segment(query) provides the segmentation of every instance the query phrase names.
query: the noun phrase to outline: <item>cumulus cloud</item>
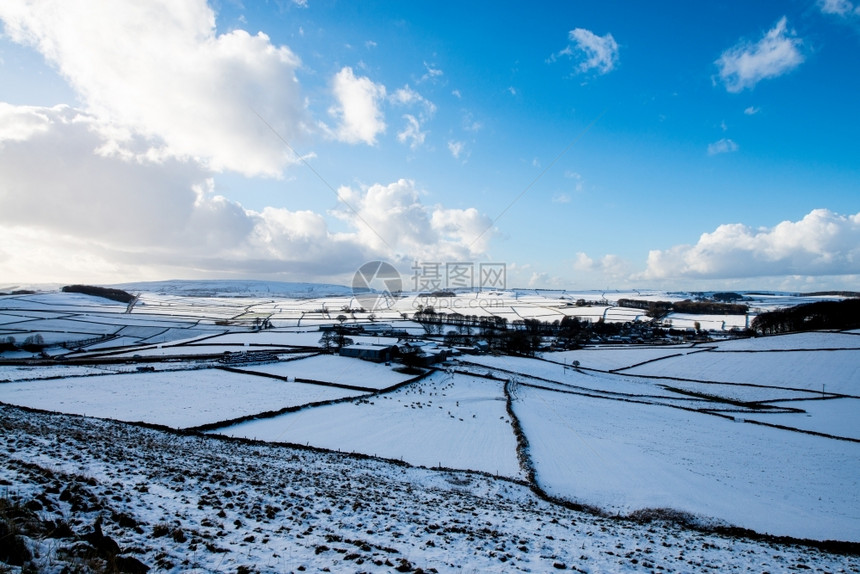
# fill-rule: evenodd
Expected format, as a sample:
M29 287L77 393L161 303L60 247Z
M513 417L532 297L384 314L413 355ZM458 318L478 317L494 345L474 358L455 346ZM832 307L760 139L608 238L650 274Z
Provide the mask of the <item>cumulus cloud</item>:
M563 55L575 58L579 62L577 69L581 74L594 70L599 74L605 74L613 70L619 61L619 46L610 33L600 37L589 30L581 28L577 28L569 32L569 40L573 42L552 58L553 60L558 56Z
M755 86L759 81L780 76L793 70L805 60L801 48L803 41L797 37L794 31L788 28L787 18L783 16L757 43L741 42L725 51L715 63L718 67L720 78L729 92L736 93Z
M468 259L481 253L495 232L490 218L474 209L447 209L441 206L427 206L421 200L422 193L411 180L401 179L388 185L377 184L358 190L344 186L337 191L347 208L340 208L334 215L350 222L356 229L358 239L361 243L392 256L408 256L423 260L454 261Z
M386 88L364 76L356 77L351 67L344 67L335 76L332 83L332 91L338 103L329 110L330 115L336 119L339 125L333 130L333 134L338 140L348 143L364 143L375 146L377 136L387 130L381 105L386 95Z
M288 140L294 140L306 132L305 109L295 73L301 60L286 46L275 46L264 33L252 35L240 29L217 35L214 14L204 0L190 0L180 3L164 0L141 3L132 0L67 2L60 0L25 1L9 0L0 4L0 17L5 23L5 34L15 42L35 47L75 89L89 114L100 120L96 128L114 140L114 147L128 147L129 140L141 136L161 156L197 159L213 170L233 170L243 174L277 176L293 159L257 114Z
M619 256L612 254L607 254L596 261L583 252L577 252L573 266L574 270L581 272L588 273L602 280L606 280L615 283L621 281L626 281L630 275L632 268L630 262Z
M695 245L679 245L666 250L654 250L649 253L646 270L641 277L645 279L721 279L794 275L813 276L848 275L860 273L860 213L853 215L841 215L826 209L815 209L798 221L785 221L771 228L754 229L742 224L728 224L719 226L714 232L703 234Z
M482 227L490 227L491 220L475 211L426 206L413 182L405 180L357 191L346 189L342 195L358 212L351 212L343 204L337 215L348 224L345 231L333 232L323 214L272 207L254 211L220 195L208 170L196 161L167 157L151 158L133 147L129 156L105 148L97 117L67 106L48 108L0 105L0 171L4 179L0 191L0 277L32 281L96 280L103 277L138 279L180 275L209 276L269 274L327 280L351 274L359 262L377 258L399 259L422 256L456 260L478 253L492 234L475 242Z
M732 140L727 138L723 138L708 145L708 150L707 148L708 155L715 155L734 152L738 150L739 146Z
M754 115L760 112L760 108L754 106L750 106L744 109L744 114L747 115Z

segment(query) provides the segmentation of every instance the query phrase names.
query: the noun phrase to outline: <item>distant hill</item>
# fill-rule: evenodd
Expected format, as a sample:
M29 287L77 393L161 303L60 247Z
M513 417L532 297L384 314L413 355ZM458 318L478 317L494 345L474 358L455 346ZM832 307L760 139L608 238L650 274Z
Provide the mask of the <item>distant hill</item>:
M131 292L145 292L194 297L279 297L302 298L339 297L352 295L352 288L343 285L290 282L247 280L170 280L126 283L113 286Z

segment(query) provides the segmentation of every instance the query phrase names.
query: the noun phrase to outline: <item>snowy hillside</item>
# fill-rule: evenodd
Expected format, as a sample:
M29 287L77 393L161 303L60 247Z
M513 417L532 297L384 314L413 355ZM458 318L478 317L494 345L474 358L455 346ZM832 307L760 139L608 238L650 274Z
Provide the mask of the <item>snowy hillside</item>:
M421 325L392 311L384 323L351 310L351 297L281 298L143 293L134 308L95 296L54 292L0 297L0 407L5 467L0 482L16 499L5 502L44 510L30 522L65 520L79 542L102 514L105 532L148 565L169 571L255 568L262 573L309 569L384 571L544 571L563 567L587 572L722 569L856 568L860 542L860 332L817 332L745 339L703 338L676 344L597 344L562 352L545 349L536 357L462 353L430 368L419 369L324 353L320 326L345 325L366 345L394 345L402 336L442 346L444 336L425 336ZM567 307L540 294L497 293L517 317L552 317L571 309L622 317L615 307ZM28 546L59 564L66 560L35 526ZM849 556L816 552L815 547L846 550ZM799 550L778 537L807 540Z
M860 570L860 558L802 546L699 531L664 523L606 518L573 510L542 500L523 484L472 473L420 469L361 457L314 450L188 436L86 418L25 412L11 407L0 407L0 448L5 462L0 469L0 484L8 493L2 502L24 519L17 538L27 547L38 572L59 572L65 567L85 571L107 561L125 566L127 572L138 572L143 565L160 572L400 572L629 572L766 571L805 570L843 572ZM93 530L99 516L104 521L99 532Z

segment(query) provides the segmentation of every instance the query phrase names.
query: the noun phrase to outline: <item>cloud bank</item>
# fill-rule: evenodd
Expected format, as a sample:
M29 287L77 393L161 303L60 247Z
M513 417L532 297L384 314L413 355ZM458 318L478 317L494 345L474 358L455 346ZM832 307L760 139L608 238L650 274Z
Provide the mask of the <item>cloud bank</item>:
M710 233L704 233L695 245L679 245L666 250L653 250L649 252L646 271L638 277L645 279L721 279L762 277L788 275L811 276L847 275L860 273L860 213L853 215L841 215L826 209L815 209L798 221L784 221L774 227L754 229L742 224L725 224Z
M486 246L486 238L474 241L492 222L474 209L449 209L422 204L420 192L410 180L374 185L362 190L341 189L341 195L355 211L343 204L333 213L346 224L346 231L333 231L323 215L310 211L294 211L276 206L253 211L218 194L209 171L199 162L171 157L152 157L132 146L126 154L106 147L98 117L64 105L50 108L0 104L0 171L4 179L0 191L0 276L49 281L119 275L133 279L170 275L220 276L240 274L278 274L328 279L350 275L362 261L380 258L396 261L417 257L442 260L470 258Z
M263 32L252 36L241 29L218 35L215 30L215 16L204 0L176 3L168 0L99 2L95 0L29 2L10 0L0 3L0 17L5 23L5 33L14 41L36 48L76 90L88 113L99 121L92 128L100 131L115 149L127 151L133 138L142 136L147 144L145 152L152 156L196 159L212 170L231 170L250 176L276 176L294 159L256 114L261 116L288 141L298 139L307 131L304 106L295 73L301 62L287 46L274 46Z

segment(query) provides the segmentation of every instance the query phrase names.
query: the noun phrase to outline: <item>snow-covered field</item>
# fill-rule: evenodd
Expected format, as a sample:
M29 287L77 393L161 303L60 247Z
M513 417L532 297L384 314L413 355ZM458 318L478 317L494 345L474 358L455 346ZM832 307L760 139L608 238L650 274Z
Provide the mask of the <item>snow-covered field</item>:
M860 557L772 541L701 532L664 523L645 523L607 518L568 509L537 497L526 485L473 474L415 468L342 454L180 435L92 419L24 412L0 405L0 450L5 461L0 467L0 485L8 489L7 499L25 518L18 537L38 552L32 572L89 571L105 561L126 564L132 559L159 572L258 572L262 574L290 572L415 572L462 573L493 572L687 572L770 571L857 572L860 568ZM98 516L102 516L101 536L92 534ZM77 556L92 549L88 562ZM99 545L97 550L81 536Z
M424 380L390 393L362 400L300 411L262 420L257 420L214 431L229 436L310 445L347 452L359 452L407 462L423 466L477 470L496 475L522 478L522 472L517 462L516 443L506 411L502 386L499 382L466 376L438 373Z
M348 311L355 302L338 290L307 291L305 298L285 299L227 284L213 287L216 298L195 289L143 292L135 309L93 297L59 293L0 297L0 336L42 333L68 343L80 335L91 339L82 350L51 346L44 353L66 359L41 365L12 362L0 366L0 402L54 412L185 429L206 426L209 434L186 436L103 420L28 412L0 405L7 467L0 469L0 486L36 497L49 471L91 492L103 507L133 516L144 529L125 529L108 516L105 528L161 571L217 571L253 564L261 573L309 569L393 571L404 564L441 571L549 571L557 564L587 572L616 571L784 570L808 567L825 571L856 571L860 544L849 545L850 556L820 554L815 550L686 529L734 526L780 536L860 543L860 341L857 333L812 333L668 346L603 346L530 357L467 355L418 381L390 366L330 355L308 356L308 347L319 346L319 326L342 321L369 324L365 315ZM573 293L508 291L480 295L500 304L471 314L556 320L566 314L598 312L607 320L630 321L641 311L604 305L572 307ZM46 511L78 516L77 530L89 528L98 512L71 508L52 491L42 494ZM257 364L233 362L229 371L215 367L222 352L268 351L284 360ZM614 515L680 517L687 527L609 520ZM398 319L406 307L376 317L398 329L419 332L415 322ZM286 327L256 332L251 328L257 317ZM0 354L0 360L39 354L17 350ZM785 298L761 297L761 306L784 304ZM184 531L183 536L152 537L162 529ZM576 504L595 509L593 515L564 508ZM674 295L654 292L638 297L668 300ZM463 302L478 299L475 293L456 296Z
M624 514L644 508L670 508L772 534L819 539L860 539L860 496L858 464L859 444L736 422L719 417L657 405L647 405L550 392L520 384L514 409L529 440L538 483L552 494Z
M394 386L415 376L393 370L391 366L344 357L328 355L320 355L287 362L269 363L244 367L240 367L243 371L269 374L292 379L298 378L325 382L340 385L345 385L379 390Z
M860 349L827 351L763 352L758 353L738 352L702 352L667 358L624 370L624 374L629 374L722 382L743 383L779 387L855 395L860 395Z
M0 384L0 402L45 410L135 422L139 421L179 428L189 428L259 413L363 394L359 391L302 383L292 383L259 376L238 374L217 369L193 370L107 375L63 379Z

